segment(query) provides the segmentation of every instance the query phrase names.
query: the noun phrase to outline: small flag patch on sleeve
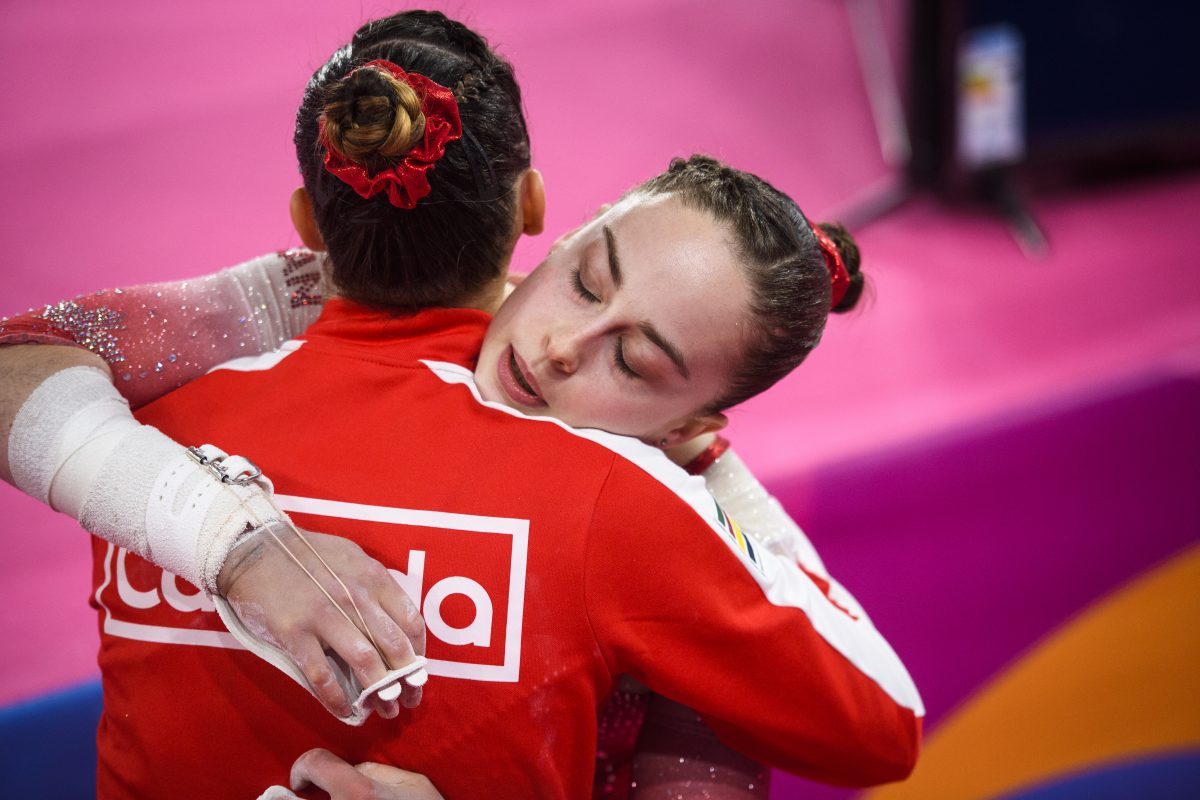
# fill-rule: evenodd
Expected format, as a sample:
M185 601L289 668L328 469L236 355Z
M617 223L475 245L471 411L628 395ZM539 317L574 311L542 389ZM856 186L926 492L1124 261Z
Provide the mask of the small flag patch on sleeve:
M759 561L758 555L750 537L745 534L737 523L723 511L719 504L714 501L718 524L738 550L745 554L752 564L761 571L762 567Z

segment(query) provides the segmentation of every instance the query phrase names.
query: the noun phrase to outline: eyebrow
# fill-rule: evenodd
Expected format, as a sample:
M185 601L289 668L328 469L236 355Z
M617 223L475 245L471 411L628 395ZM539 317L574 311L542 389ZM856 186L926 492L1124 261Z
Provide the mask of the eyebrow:
M666 354L678 371L686 380L690 379L690 372L682 355L678 349L657 331L652 323L645 321L638 324L643 335ZM614 234L609 226L605 225L603 231L607 247L608 262L613 283L616 288L621 288L622 278L619 258Z
M686 379L690 379L690 372L682 355L677 348L664 338L650 322L644 321L637 326L647 338L667 355L682 376Z
M609 266L613 283L615 287L620 288L622 281L622 277L614 234L609 226L605 225L603 231L606 240L608 261Z

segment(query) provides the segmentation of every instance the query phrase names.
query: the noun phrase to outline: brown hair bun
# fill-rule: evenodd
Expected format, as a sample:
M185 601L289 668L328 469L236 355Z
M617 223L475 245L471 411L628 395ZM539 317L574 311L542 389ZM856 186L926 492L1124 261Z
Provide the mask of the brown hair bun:
M331 87L322 114L322 139L325 146L349 160L364 166L373 173L391 166L421 140L424 134L425 119L421 109L421 100L413 88L388 72L374 67L363 67L355 70Z

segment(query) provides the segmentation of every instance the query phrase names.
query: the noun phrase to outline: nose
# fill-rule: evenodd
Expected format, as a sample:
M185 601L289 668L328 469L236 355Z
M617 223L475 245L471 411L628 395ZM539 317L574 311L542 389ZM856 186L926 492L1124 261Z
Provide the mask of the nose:
M575 373L579 366L581 353L582 336L580 332L567 328L562 328L548 335L545 344L545 351L547 359L555 370L561 373L569 375Z

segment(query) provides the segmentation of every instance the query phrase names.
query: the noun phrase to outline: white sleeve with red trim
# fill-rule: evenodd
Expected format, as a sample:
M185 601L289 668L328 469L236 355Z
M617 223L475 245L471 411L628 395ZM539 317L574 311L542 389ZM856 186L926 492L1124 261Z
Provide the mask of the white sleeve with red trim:
M267 255L201 278L108 290L67 300L0 321L0 345L30 343L74 345L88 349L104 358L112 368L115 386L136 409L231 359L266 352L297 335L316 319L323 301L325 258L310 251L297 249Z
M704 490L703 481L648 459L639 466L618 457L596 506L590 536L585 591L592 627L612 673L628 673L654 690L695 709L726 744L753 758L821 782L861 786L901 779L912 770L919 746L923 706L907 670L867 617L842 608L830 600L815 580L795 563L749 541Z

